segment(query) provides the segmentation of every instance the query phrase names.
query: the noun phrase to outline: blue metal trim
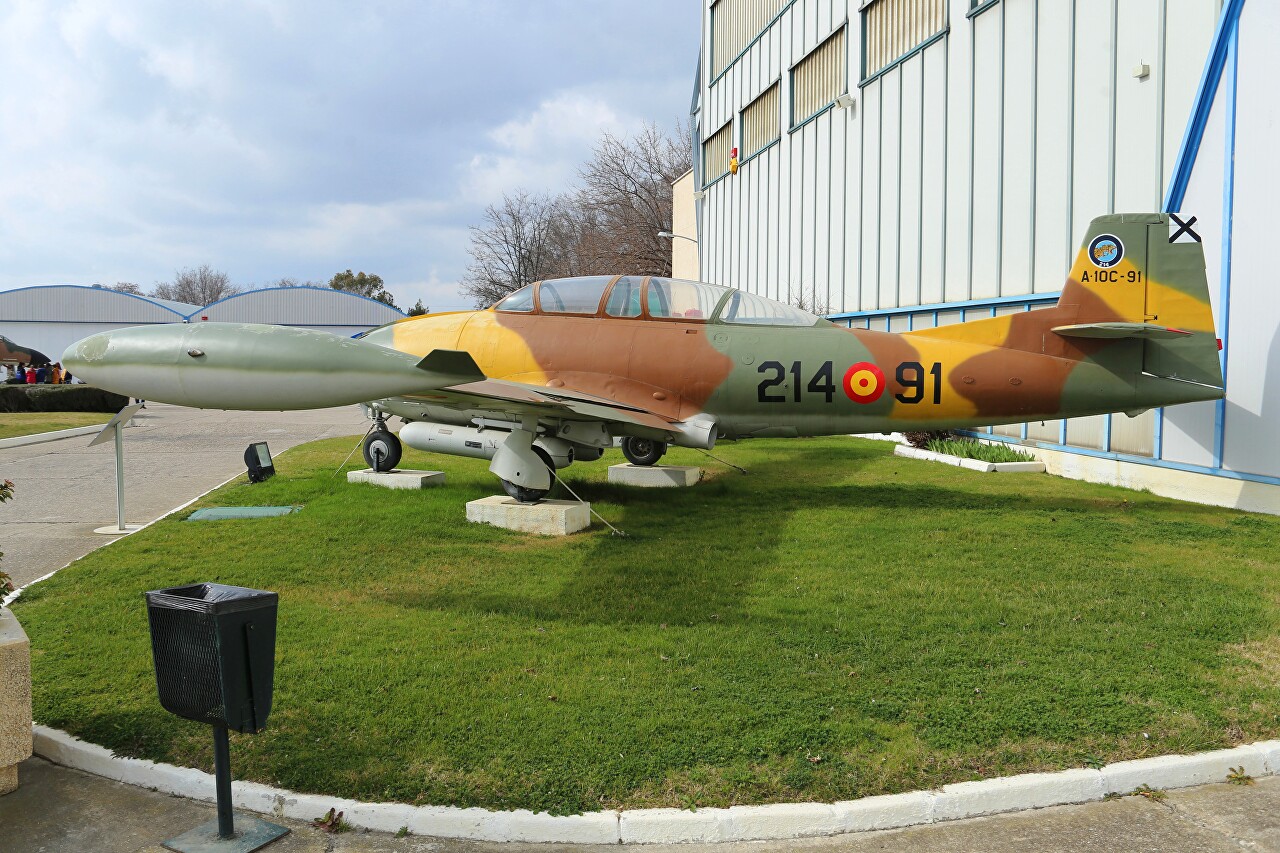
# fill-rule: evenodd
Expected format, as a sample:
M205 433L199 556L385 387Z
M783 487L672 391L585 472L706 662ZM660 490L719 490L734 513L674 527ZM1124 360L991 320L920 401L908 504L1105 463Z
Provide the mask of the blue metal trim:
M998 4L1001 0L987 0L974 6L965 15L965 17L971 19L977 16Z
M834 99L824 107L798 123L793 124L788 131L789 134L794 133L823 115L831 111L835 105Z
M736 63L749 51L755 46L772 27L794 4L797 0L788 0L783 7L746 46L733 59L729 61L721 72L715 75L708 85L708 90L712 87L731 70Z
M33 290L57 288L74 288L97 292L109 293L124 297L141 300L153 306L172 313L181 318L186 319L186 315L147 296L117 291L107 287L97 288L81 285L62 284L64 285L40 285L15 288L1 293L15 293L28 290ZM7 320L4 322L21 322ZM101 321L105 323L114 321Z
M1153 457L1157 459L1163 459L1163 439L1164 417L1164 408L1161 407L1155 410L1154 421L1153 452Z
M1199 150L1224 66L1227 60L1228 49L1245 0L1226 0L1222 11L1197 92L1193 107L1175 165L1172 178L1162 208L1167 212L1176 212L1180 210Z
M911 50L896 59L870 76L866 77L859 82L858 88L862 89L880 77L922 52L930 46L949 34L949 26L938 32Z
M294 287L268 287L237 293L215 301L184 317L188 321L210 308L225 302L242 297L271 291L288 290L310 290L328 293L334 293L366 300L387 308L394 311L404 317L409 316L393 306L366 296L341 289L303 285Z
M764 146L760 149L752 154L748 157L740 161L739 166L740 171L745 165L771 148L780 143L782 137L778 137Z
M1230 316L1230 294L1232 265L1237 101L1238 57L1238 26L1231 30L1228 54L1231 67L1227 78L1226 101L1226 129L1223 204L1223 225L1219 309L1222 347L1219 355L1224 384L1227 376ZM1221 467L1225 446L1225 424L1226 402L1225 397L1215 402L1214 467Z
M1115 452L1108 452L1068 445L1036 441L1020 442L1015 438L971 430L956 430L957 433L999 441L1022 444L1026 446L1144 465L1239 480L1262 483L1270 485L1280 485L1280 477L1254 474L1227 469L1210 467Z
M951 302L925 304L923 305L839 313L827 315L828 320L837 320L893 314L927 312L935 312L971 308L982 308L1021 303L1029 304L1054 303L1060 298L1061 292L1030 294Z

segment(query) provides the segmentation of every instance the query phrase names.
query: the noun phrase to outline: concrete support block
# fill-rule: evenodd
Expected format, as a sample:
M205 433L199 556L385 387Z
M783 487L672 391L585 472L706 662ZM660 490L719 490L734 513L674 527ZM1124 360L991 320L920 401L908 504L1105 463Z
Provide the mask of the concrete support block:
M30 647L27 636L11 610L0 607L0 794L10 793L18 787L17 764L32 755L33 741Z
M415 490L435 486L445 485L445 473L437 471L415 470L401 470L397 469L387 472L376 472L371 469L347 472L348 483L367 483L391 489L406 489Z
M608 466L608 481L613 484L650 488L690 487L700 481L703 473L701 468L690 466L641 466L628 463Z
M567 535L590 527L590 515L589 504L560 500L544 500L535 504L524 504L505 496L493 496L466 503L466 517L469 522L484 523L516 531L555 536Z
M1254 745L1246 745L1236 748L1189 755L1173 755L1119 762L1108 765L1101 770L1105 794L1114 793L1127 794L1144 784L1154 788L1176 788L1213 783L1225 782L1232 768L1243 767L1247 775L1258 776L1267 775L1267 752Z
M1055 773L1032 773L1009 777L945 785L936 797L933 816L935 821L951 820L1070 803L1078 803L1101 799L1104 795L1101 771L1092 769L1074 769Z

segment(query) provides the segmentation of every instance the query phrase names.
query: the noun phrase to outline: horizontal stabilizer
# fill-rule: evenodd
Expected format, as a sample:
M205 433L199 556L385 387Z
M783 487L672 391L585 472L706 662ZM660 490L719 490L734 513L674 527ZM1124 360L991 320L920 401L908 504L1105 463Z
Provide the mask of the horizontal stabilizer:
M1065 337L1100 339L1113 339L1135 337L1150 339L1162 339L1177 338L1190 335L1189 331L1143 323L1115 322L1101 322L1053 327L1053 332Z
M433 375L433 387L440 388L467 383L482 381L487 378L469 352L443 349L434 349L417 363L417 368Z

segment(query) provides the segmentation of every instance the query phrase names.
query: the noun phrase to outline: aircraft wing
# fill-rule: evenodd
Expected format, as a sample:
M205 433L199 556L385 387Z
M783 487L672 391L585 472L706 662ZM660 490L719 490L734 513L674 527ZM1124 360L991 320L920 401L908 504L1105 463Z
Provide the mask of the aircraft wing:
M532 415L574 420L588 420L642 427L667 433L672 431L672 420L655 413L603 399L557 389L553 392L527 384L504 380L485 379L449 386L423 394L403 396L404 400L460 410L471 410L501 415Z
M671 419L637 407L563 388L550 389L513 381L487 378L470 354L464 351L437 349L429 353L416 366L431 375L434 389L418 394L403 395L406 400L461 410L488 412L498 415L531 415L618 423L671 433Z

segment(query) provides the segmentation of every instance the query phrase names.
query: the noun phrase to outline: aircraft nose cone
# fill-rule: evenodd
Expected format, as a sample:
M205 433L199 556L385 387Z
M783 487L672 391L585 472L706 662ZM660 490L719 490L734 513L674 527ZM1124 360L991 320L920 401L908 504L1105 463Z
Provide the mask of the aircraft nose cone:
M102 332L71 344L62 354L61 361L64 368L85 381L91 383L95 362L100 362L106 355L110 347L110 333Z

